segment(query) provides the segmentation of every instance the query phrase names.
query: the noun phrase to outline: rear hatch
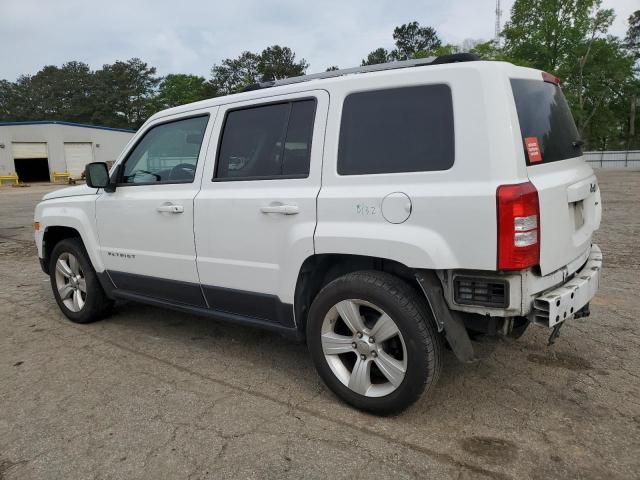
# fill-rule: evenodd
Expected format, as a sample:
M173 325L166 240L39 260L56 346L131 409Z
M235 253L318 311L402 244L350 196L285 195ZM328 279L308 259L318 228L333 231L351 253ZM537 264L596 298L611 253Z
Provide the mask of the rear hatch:
M521 133L529 180L538 190L540 213L540 272L545 275L570 264L584 256L586 262L593 232L598 229L601 216L601 202L597 180L591 167L582 160L582 143L570 110L556 78L544 73L540 79L522 78L512 78L511 82Z

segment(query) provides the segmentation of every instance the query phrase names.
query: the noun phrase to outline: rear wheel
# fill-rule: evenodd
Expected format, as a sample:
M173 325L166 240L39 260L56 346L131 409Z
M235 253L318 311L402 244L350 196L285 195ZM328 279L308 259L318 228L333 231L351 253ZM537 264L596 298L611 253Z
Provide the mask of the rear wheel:
M310 308L307 331L307 341L316 368L328 387L341 398L357 408L378 414L389 414L403 410L415 402L425 390L429 389L436 383L441 367L441 339L434 327L424 300L405 282L389 274L373 271L352 273L329 283L318 295Z
M90 262L85 249L81 241L75 238L69 238L59 242L53 249L50 262L50 279L55 299L63 313L72 321L78 323L88 323L104 317L110 312L113 302L107 298L99 282L97 275Z

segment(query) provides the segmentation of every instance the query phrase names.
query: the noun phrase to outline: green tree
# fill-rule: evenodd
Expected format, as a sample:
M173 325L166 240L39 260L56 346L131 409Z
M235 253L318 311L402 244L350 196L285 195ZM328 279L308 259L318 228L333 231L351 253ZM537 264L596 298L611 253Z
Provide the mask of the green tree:
M629 107L629 119L627 135L627 147L636 149L640 147L640 136L637 132L636 124L637 112L638 106L640 102L640 10L638 10L628 17L628 30L625 39L625 47L635 60L634 73L634 77L628 89Z
M500 47L495 40L491 40L484 42L477 42L468 52L479 56L483 60L499 60L508 61L510 60L503 51Z
M640 10L636 10L633 14L629 16L628 21L629 27L625 39L625 44L626 48L630 51L636 60L640 59Z
M94 107L91 122L98 124L129 128L138 128L147 119L151 112L151 99L155 94L161 79L156 76L156 69L136 57L124 62L119 60L112 64L106 64L99 70L95 72L95 86L92 97Z
M239 92L248 86L258 82L275 80L295 76L303 75L308 67L308 63L303 59L299 61L295 61L295 53L288 47L275 45L265 49L259 54L243 51L237 59L224 59L220 65L215 65L212 69L212 83L221 94L227 94Z
M334 65L330 66L325 70L326 72L335 71L339 70L339 67L337 65Z
M367 58L362 60L361 65L364 66L385 63L391 60L389 52L384 48L381 47L374 50L367 55Z
M2 121L16 121L29 120L33 119L33 115L29 107L30 103L30 76L20 76L16 82L10 82L6 80L0 81L0 117Z
M575 50L583 44L595 24L595 16L600 20L609 19L612 12L599 10L600 0L516 0L512 8L510 20L506 24L502 32L505 41L504 50L507 55L521 64L526 64L532 67L558 73L569 63L574 67L576 63ZM596 34L609 26L599 25Z
M190 103L216 96L217 92L214 85L201 76L186 74L169 74L163 78L159 85L156 96L151 101L151 108L156 111L171 107Z
M278 45L274 45L263 50L259 56L258 67L258 71L262 81L269 81L304 75L309 65L304 59L297 61L295 60L296 54L288 47L282 47Z
M446 44L427 50L423 50L419 51L414 54L413 58L425 58L433 56L439 56L455 54L461 52L461 47L453 44Z
M393 34L396 48L390 54L391 58L395 60L403 60L415 58L419 51L421 55L428 56L428 53L433 51L443 45L434 28L428 26L423 27L416 21L414 21L395 28Z
M60 99L63 105L60 112L62 119L71 121L86 122L90 119L92 112L91 96L94 88L94 78L93 73L88 65L82 62L73 61L63 64L60 70L60 75L63 80Z
M613 10L599 8L602 0L516 0L511 11L511 16L502 33L505 40L504 48L495 58L502 57L515 63L550 72L560 77L579 129L589 147L615 142L625 129L626 115L619 111L619 106L628 102L623 98L628 92L632 63L620 40L606 34L614 18Z
M64 117L63 112L65 109L65 94L67 90L67 82L59 68L52 65L44 67L32 77L23 77L18 80L28 90L28 94L31 101L33 116L45 119L59 120Z
M258 55L248 51L243 51L237 59L224 59L220 65L214 65L212 69L212 82L221 94L228 94L237 92L250 85L259 81L259 72L258 67L260 59Z
M633 60L624 50L623 46L617 38L598 39L588 45L582 46L585 51L590 47L590 60L583 67L577 66L577 74L568 78L564 89L570 103L581 134L589 143L590 148L624 148L627 128L627 115L633 79L631 75Z
M395 47L391 52L382 47L372 50L361 63L362 66L384 63L392 61L403 60L414 58L423 58L434 55L441 55L449 53L454 53L460 49L456 46L452 45L443 45L434 28L428 26L423 28L417 21L414 21L394 28L393 35Z
M0 121L17 121L30 119L28 113L24 108L27 104L27 100L24 96L25 89L20 86L17 82L10 82L6 80L0 80ZM22 77L20 78L27 79L31 77Z
M44 67L33 76L20 76L15 83L3 81L1 89L2 93L0 102L3 118L9 120L53 120L86 121L91 114L91 106L88 100L92 90L92 74L87 64L79 62L67 62L60 68L50 65Z
M13 83L6 80L0 80L0 121L6 121L10 116L13 108L12 104L13 96Z

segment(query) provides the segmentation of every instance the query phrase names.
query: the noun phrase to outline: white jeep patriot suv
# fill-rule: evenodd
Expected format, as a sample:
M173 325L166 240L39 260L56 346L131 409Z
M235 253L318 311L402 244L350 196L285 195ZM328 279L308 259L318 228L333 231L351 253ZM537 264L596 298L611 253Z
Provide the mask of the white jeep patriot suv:
M598 288L602 252L590 242L601 218L600 193L593 171L583 160L580 139L557 78L546 73L501 62L478 61L470 54L462 54L322 73L255 85L245 92L168 109L152 116L136 134L109 172L102 162L87 165L86 184L49 193L35 209L36 242L43 270L50 275L54 297L67 318L82 324L106 316L115 300L131 300L267 329L306 340L315 366L327 386L350 405L379 414L396 412L412 404L435 384L442 367L442 348L446 342L461 361L474 360L470 332L519 336L530 323L553 329L550 342L567 319L589 315L589 302Z

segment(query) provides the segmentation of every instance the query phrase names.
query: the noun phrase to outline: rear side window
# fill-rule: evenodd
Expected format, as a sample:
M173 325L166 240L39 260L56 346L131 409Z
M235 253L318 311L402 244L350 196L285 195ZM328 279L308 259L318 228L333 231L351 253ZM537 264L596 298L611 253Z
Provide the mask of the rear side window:
M340 134L338 160L338 174L343 175L353 175L446 170L453 166L455 153L453 112L451 90L446 84L428 85L371 91L351 94L344 101Z
M226 116L219 150L215 180L251 180L285 178L302 178L308 176L316 101L312 99L267 105L231 111Z
M582 152L580 138L572 114L560 87L551 83L540 80L512 79L511 83L519 121L525 156L528 165L533 165L552 162L581 156Z

